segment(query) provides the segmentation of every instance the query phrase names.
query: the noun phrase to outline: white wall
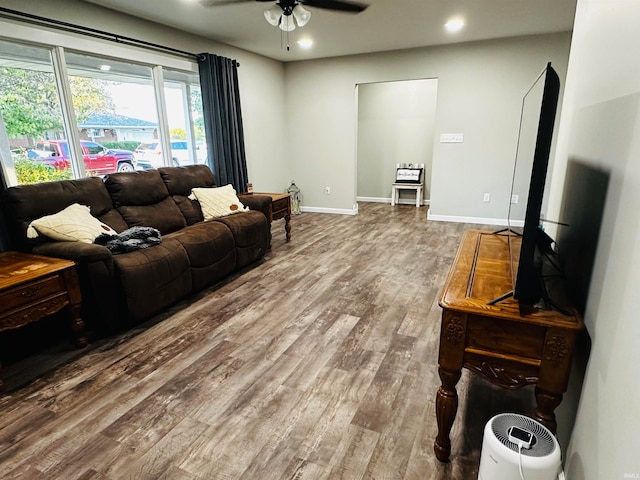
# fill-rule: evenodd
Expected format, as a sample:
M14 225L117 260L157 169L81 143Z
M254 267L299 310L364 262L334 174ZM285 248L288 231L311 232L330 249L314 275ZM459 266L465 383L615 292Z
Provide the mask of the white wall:
M425 165L424 177L425 185L423 199L430 200L430 191L437 87L437 79L415 80L363 84L358 86L357 187L357 197L371 201L391 201L391 184L395 178L397 163ZM400 191L400 200L415 204L415 190L413 191Z
M340 213L353 212L356 194L357 105L355 84L429 78L439 78L436 133L465 133L465 144L434 144L433 184L431 195L431 214L442 219L504 218L507 206L509 177L514 153L520 95L550 59L563 78L570 38L568 33L519 38L284 64L203 38L131 17L78 0L35 1L3 0L4 7L137 38L196 53L207 51L237 59L241 64L239 73L249 177L256 191L283 191L293 178L302 190L302 205ZM482 203L483 192L492 193L492 203ZM324 186L331 186L332 195L324 195ZM81 48L86 39L78 36L77 47ZM0 35L6 34L7 28L0 28Z
M577 219L588 218L589 209L566 201L567 186L578 191L580 178L564 177L565 167L581 166L581 170L603 178L604 191L602 225L594 233L598 237L592 275L586 303L585 322L591 338L591 349L575 424L565 462L568 480L611 480L640 477L640 384L637 364L640 338L640 227L640 171L638 160L640 156L640 58L634 53L640 41L640 3L636 0L578 0L577 10L558 143L550 207L559 215L568 215ZM599 193L595 190L584 195L585 200Z
M26 2L21 0L2 0L2 7L89 27L193 53L209 52L236 59L240 62L239 77L249 179L254 185L254 191L281 191L287 186L290 175L283 139L286 133L283 108L284 98L284 71L282 63L239 49L214 42L204 38L132 17L79 0L34 0ZM10 33L15 29L14 23L0 18L0 36L11 38ZM95 41L78 35L73 47L83 50L83 45ZM121 48L112 43L108 43L108 49Z
M303 193L303 206L347 212L353 208L355 197L355 162L357 135L357 106L355 90L356 84L412 79L438 78L438 93L435 129L437 138L440 133L464 133L464 144L435 144L432 177L430 214L435 217L454 220L476 219L483 224L486 219L505 219L508 206L513 161L515 152L522 96L550 60L563 80L565 75L570 42L570 33L515 38L291 63L285 65L286 93L286 116L290 138L287 155L290 159L293 176ZM491 193L492 202L488 203L482 201L484 192ZM332 186L332 195L323 195L325 185Z

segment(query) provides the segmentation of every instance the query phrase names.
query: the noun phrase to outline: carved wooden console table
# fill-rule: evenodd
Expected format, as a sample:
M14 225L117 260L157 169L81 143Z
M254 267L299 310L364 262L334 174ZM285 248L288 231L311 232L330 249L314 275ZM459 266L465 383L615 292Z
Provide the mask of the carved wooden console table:
M457 412L458 398L456 388L463 366L501 387L515 389L535 383L536 408L532 416L555 433L556 425L554 410L560 403L568 383L576 335L583 327L582 317L570 306L562 305L571 315L521 304L511 297L492 306L486 303L512 289L511 270L507 235L497 235L487 231L470 230L465 233L442 293L439 304L443 307L439 355L439 372L441 383L436 395L436 412L438 432L434 445L435 456L441 461L448 461L451 452L450 433ZM519 250L520 237L511 236L512 248Z
M0 256L0 331L18 328L41 319L46 316L57 312L66 307L69 313L70 327L75 339L75 344L79 349L87 345L84 328L84 323L80 316L81 296L75 265L72 261L18 252L2 252ZM0 390L4 384L0 378Z

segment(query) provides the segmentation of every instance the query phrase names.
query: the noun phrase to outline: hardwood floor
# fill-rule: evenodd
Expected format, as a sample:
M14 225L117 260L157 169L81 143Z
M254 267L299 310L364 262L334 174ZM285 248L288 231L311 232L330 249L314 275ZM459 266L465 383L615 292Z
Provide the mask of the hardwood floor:
M95 344L74 360L63 352L52 355L67 363L0 397L0 477L4 479L356 479L476 479L484 424L500 411L530 412L531 391L504 392L464 372L459 384L460 406L452 435L452 461L441 465L432 453L436 430L434 397L438 386L437 361L440 314L437 298L466 225L426 221L426 208L364 203L357 217L309 213L292 217L292 240L286 244L282 222L273 223L273 248L263 262L180 304L154 320L112 339ZM6 367L5 374L29 375L28 359Z

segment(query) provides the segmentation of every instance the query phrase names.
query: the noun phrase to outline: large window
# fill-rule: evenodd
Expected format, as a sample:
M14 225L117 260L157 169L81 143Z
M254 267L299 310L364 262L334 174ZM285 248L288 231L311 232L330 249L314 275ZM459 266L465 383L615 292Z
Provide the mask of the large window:
M0 108L11 150L11 159L1 162L9 184L19 184L153 168L164 166L205 163L207 159L198 74L148 65L55 47L34 46L0 39Z
M168 115L168 125L171 138L172 162L177 165L200 164L207 162L207 151L204 134L204 124L202 108L202 100L198 75L172 70L165 70L163 71L164 83L164 92Z
M51 50L49 49L0 40L0 110L9 142L10 158L2 158L8 183L28 183L72 177L69 169L57 169L49 165L56 153L51 145L47 145L47 150L35 151L37 141L64 136L62 109L54 74Z
M65 57L78 132L83 149L85 170L89 175L135 170L137 163L134 152L138 145L150 138L159 138L159 123L155 99L152 71L150 67L79 53L66 51ZM87 141L92 143L91 150Z

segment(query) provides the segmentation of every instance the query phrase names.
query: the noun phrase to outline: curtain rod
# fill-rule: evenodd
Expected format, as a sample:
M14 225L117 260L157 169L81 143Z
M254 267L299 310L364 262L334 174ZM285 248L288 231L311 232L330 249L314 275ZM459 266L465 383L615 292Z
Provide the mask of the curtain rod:
M195 54L188 52L148 42L95 29L35 15L0 7L0 17L2 17L24 21L28 20L32 22L47 26L54 26L63 30L105 40L109 40L118 43L133 46L142 47L157 51L181 56L196 60L200 59L202 55Z

